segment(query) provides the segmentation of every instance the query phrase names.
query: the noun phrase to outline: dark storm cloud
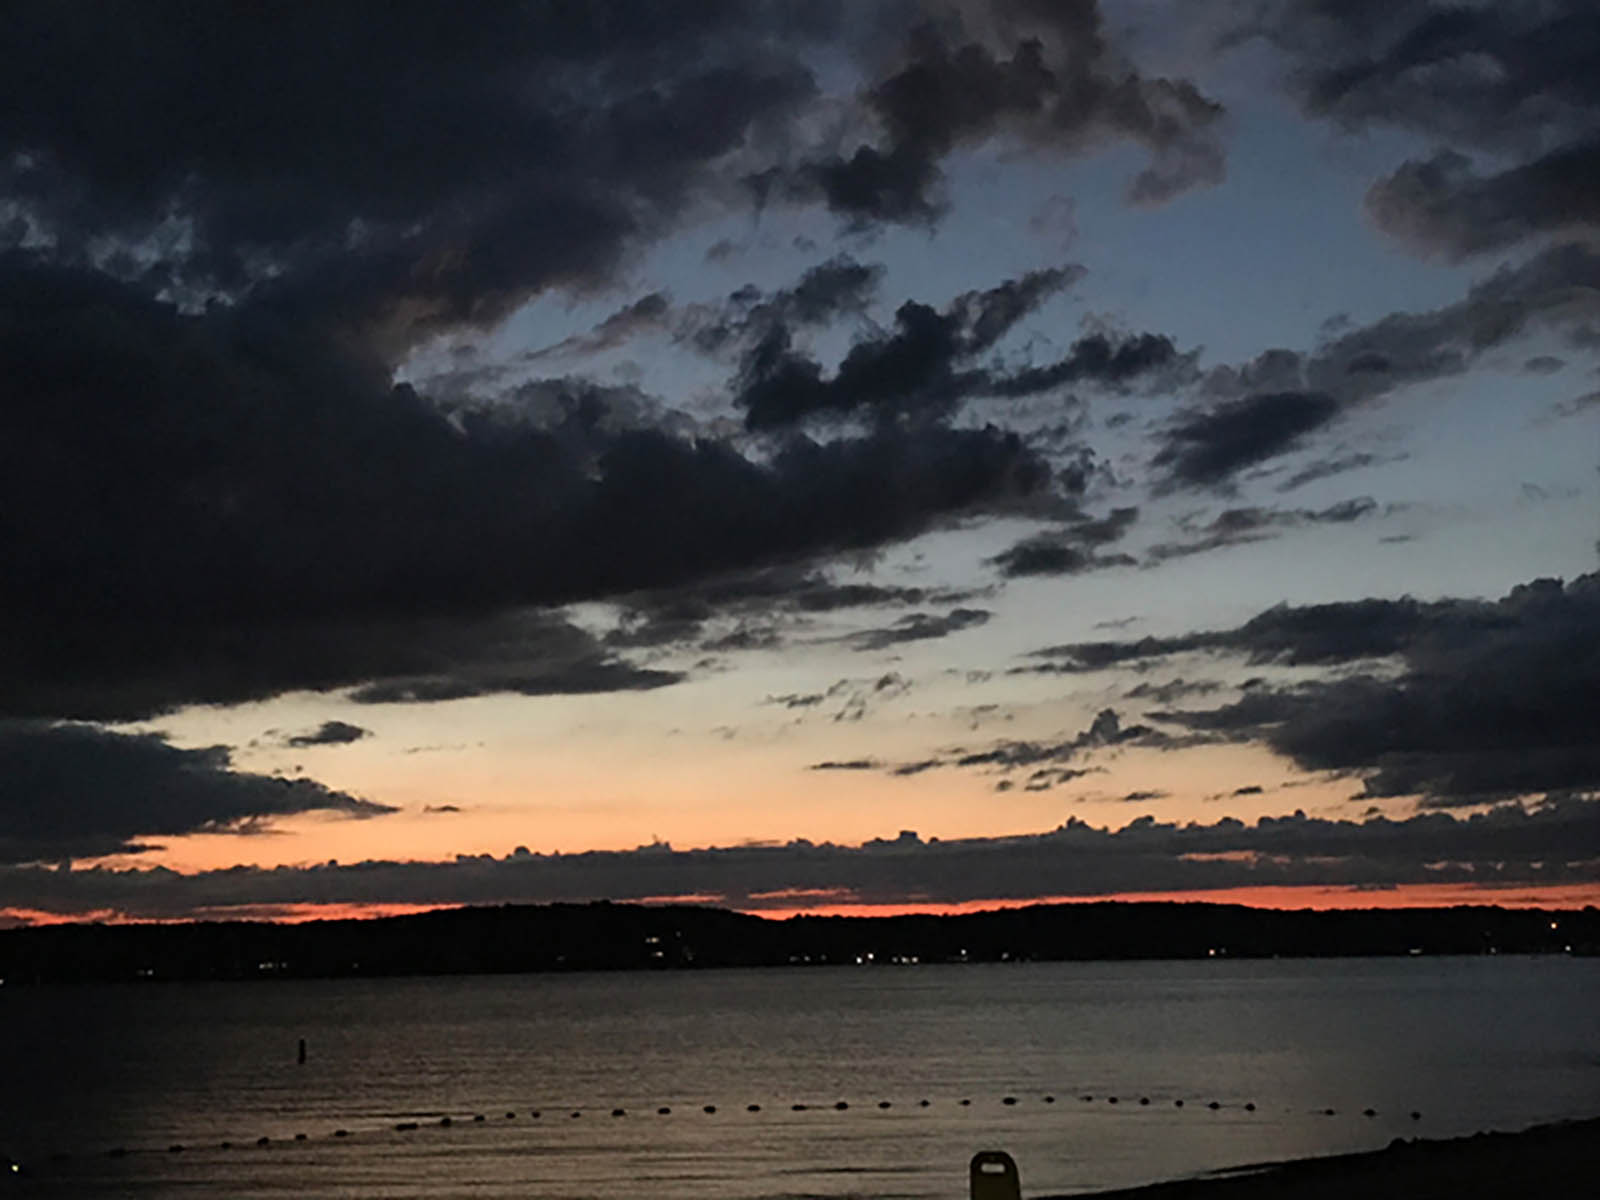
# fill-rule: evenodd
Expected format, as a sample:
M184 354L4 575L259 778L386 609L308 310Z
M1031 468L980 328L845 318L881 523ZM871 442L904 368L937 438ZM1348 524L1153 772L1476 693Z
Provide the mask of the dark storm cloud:
M8 6L0 41L27 48L0 82L0 143L7 164L1 185L64 262L95 258L119 275L194 301L255 291L283 311L380 334L391 348L441 325L492 320L541 287L602 281L632 243L656 235L719 177L719 165L812 100L810 73L781 51L821 29L780 5L704 4L680 11L624 0L577 6L482 3L469 20L431 4L335 5L247 15L173 2Z
M1010 375L995 378L989 386L994 395L1021 396L1035 394L1073 383L1088 382L1111 387L1118 387L1141 375L1153 372L1176 363L1180 357L1172 338L1145 332L1119 341L1097 332L1074 341L1066 357L1053 364L1022 369Z
M1372 452L1355 451L1343 453L1336 453L1309 463L1298 470L1276 488L1281 493L1291 491L1314 482L1350 471L1363 469L1371 466L1403 461L1409 456L1405 454L1380 455Z
M1275 347L1243 365L1214 368L1207 376L1201 392L1220 399L1212 408L1184 410L1165 432L1154 460L1165 488L1202 487L1227 492L1241 471L1298 448L1352 407L1375 403L1403 388L1461 375L1494 351L1536 332L1552 331L1579 347L1600 318L1600 253L1580 242L1552 246L1515 265L1505 266L1470 287L1462 300L1432 310L1392 313L1374 322L1338 333L1306 354ZM1331 458L1325 453L1304 466L1313 479L1332 473L1326 467L1367 465L1371 461L1354 452Z
M1451 641L1468 641L1498 621L1492 603L1454 599L1426 602L1407 597L1396 600L1377 599L1299 606L1284 604L1268 609L1235 629L1124 641L1087 642L1050 647L1033 652L1033 656L1056 660L1064 669L1087 671L1194 651L1217 651L1238 654L1254 665L1327 666L1398 655L1428 635L1437 635Z
M1600 406L1600 390L1592 391L1553 405L1549 411L1551 415L1559 419L1583 414Z
M1259 6L1254 19L1236 29L1236 36L1263 35L1290 52L1296 63L1292 83L1309 112L1352 126L1395 124L1458 143L1510 150L1588 127L1600 102L1600 87L1595 70L1600 41L1587 0L1559 0L1529 5L1463 5L1441 0L1400 0L1396 3L1291 0Z
M826 325L843 312L859 311L872 297L884 272L881 265L860 263L846 255L839 255L809 270L792 287L777 292L767 303L779 318L803 326Z
M1330 423L1340 413L1339 401L1325 392L1288 391L1250 395L1206 410L1185 412L1163 435L1163 443L1151 462L1162 471L1166 487L1199 487L1228 491L1237 472L1300 446L1308 435Z
M122 735L87 726L24 721L0 721L0 863L27 863L136 852L152 848L144 839L204 832L255 832L267 827L273 818L310 812L360 818L397 811L392 808L337 792L312 782L233 771L227 746L180 750L156 735Z
M1177 522L1189 540L1155 544L1148 549L1148 561L1153 564L1223 548L1270 539L1286 530L1319 524L1347 524L1364 519L1378 512L1378 505L1371 497L1359 497L1336 503L1320 510L1249 507L1226 509L1208 523L1186 518Z
M529 662L509 661L483 646L476 660L449 664L442 670L419 676L399 676L365 684L350 692L350 700L365 704L430 703L493 694L533 696L568 695L649 690L680 682L684 673L639 667L603 654L591 652L564 659L545 652Z
M1107 708L1098 713L1089 728L1051 740L999 739L978 747L960 746L943 748L916 762L880 765L889 775L906 776L944 768L981 768L990 773L1008 776L1017 770L1030 770L1027 782L1028 790L1040 790L1105 770L1101 766L1073 766L1100 749L1131 746L1167 747L1175 743L1171 737L1146 724L1123 725L1117 710Z
M1430 158L1409 161L1373 187L1367 205L1380 226L1420 247L1456 258L1503 247L1540 233L1600 221L1593 187L1600 123L1600 37L1588 0L1554 0L1548 3L1466 5L1429 0L1382 4L1296 0L1261 6L1238 35L1262 34L1289 52L1294 65L1291 83L1307 111L1352 128L1390 124L1422 133L1447 144ZM1511 165L1481 176L1461 148L1483 152Z
M1370 600L1268 610L1236 629L1163 639L1057 647L1040 653L1072 670L1090 670L1205 649L1241 655L1252 664L1335 666L1394 656L1398 672L1344 673L1291 685L1250 687L1238 701L1215 709L1151 714L1204 734L1264 743L1303 768L1358 775L1368 796L1424 795L1433 804L1477 804L1489 799L1547 791L1600 789L1600 747L1594 742L1592 717L1600 701L1600 575L1571 581L1543 580L1520 586L1499 600Z
M992 614L985 609L957 608L942 615L919 613L908 614L886 627L863 630L850 636L849 642L857 651L877 651L907 642L940 639L955 633L987 623Z
M1077 574L1092 570L1134 565L1137 560L1126 554L1100 554L1057 536L1041 534L1017 542L998 555L986 561L997 566L1002 576L1012 578Z
M1531 162L1490 175L1477 174L1469 157L1444 149L1428 159L1410 161L1372 187L1367 196L1367 209L1379 227L1425 252L1438 252L1454 260L1502 248L1540 234L1600 225L1600 191L1593 182L1600 173L1600 140L1557 150Z
M1080 573L1087 570L1135 564L1129 555L1100 553L1099 547L1119 541L1138 519L1138 507L1115 508L1103 518L1086 517L1066 524L1054 531L1042 533L1021 540L987 561L997 566L1003 576L1009 578Z
M1128 699L1152 700L1165 705L1170 705L1179 699L1187 696L1209 694L1221 690L1224 685L1218 680L1189 680L1179 677L1160 684L1144 681L1128 689L1123 695Z
M371 736L371 730L340 720L330 720L324 722L314 730L288 737L284 743L291 747L301 747L325 745L345 745Z
M752 430L788 426L813 415L868 411L881 420L904 416L927 420L946 417L965 397L992 389L986 372L963 370L1045 300L1082 277L1082 268L1073 266L1034 271L990 289L961 294L942 311L917 301L905 301L896 311L892 330L858 341L844 357L833 377L825 377L821 363L792 347L790 323L775 320L745 356L735 398Z
M675 336L704 353L715 355L733 346L745 346L776 331L785 336L791 328L823 328L844 315L860 315L875 295L885 269L880 264L864 264L847 255L837 255L807 270L793 285L768 293L748 284L732 293L722 303L691 306L675 323Z
M1147 333L1120 337L1094 332L1075 341L1064 358L1052 364L1008 370L978 361L1039 305L1083 276L1082 267L1071 266L1033 271L992 288L962 293L941 310L917 301L906 301L897 309L892 328L857 340L830 377L820 362L793 346L792 321L772 316L773 306L762 306L734 322L704 327L698 336L706 345L719 347L757 328L761 335L745 352L734 402L745 411L747 427L759 430L785 427L814 416L868 413L878 420L909 418L925 421L945 419L964 401L981 396L1024 397L1080 382L1119 390L1137 378L1180 366L1185 360L1169 337Z
M791 193L816 189L832 209L855 222L929 222L941 212L942 161L953 151L1002 136L1055 154L1078 155L1115 141L1132 141L1148 150L1152 161L1128 184L1131 203L1158 204L1193 186L1217 183L1224 175L1224 155L1216 134L1223 108L1185 80L1146 77L1120 59L1104 38L1097 4L1089 0L1054 5L1002 4L994 12L1007 27L997 47L967 35L959 11L948 12L943 23L920 26L910 37L897 70L872 85L861 98L881 132L877 142L810 163L783 182Z
M959 296L951 305L949 312L958 322L963 334L960 348L969 356L991 349L1020 321L1061 290L1079 280L1084 274L1082 267L1071 266L1032 271L988 289L970 291Z
M1469 817L1434 811L1396 822L1377 815L1358 822L1294 814L1246 823L1226 816L1213 824L1168 825L1146 815L1115 831L1075 819L1042 834L953 840L923 839L911 832L854 846L810 842L681 850L658 844L633 851L459 856L453 861L430 863L374 861L271 869L240 867L182 875L169 871L0 869L0 906L67 914L113 911L137 917L169 917L275 904L476 904L696 896L744 908L791 907L797 892L840 902L884 903L965 901L1276 886L1385 887L1446 882L1482 886L1488 903L1497 885L1593 883L1600 850L1600 801L1554 798L1528 809L1511 804Z
M1463 300L1430 311L1394 313L1332 339L1303 361L1305 385L1351 404L1376 399L1402 386L1461 374L1488 353L1530 332L1548 329L1575 338L1600 315L1600 253L1580 242L1550 247L1516 265L1503 267L1471 287Z
M546 358L597 354L615 348L640 335L663 328L672 312L670 297L664 292L656 291L645 295L610 314L585 333L566 338L555 344L522 356L522 362L532 362Z
M698 642L704 650L768 649L783 644L822 615L853 609L892 609L929 604L958 605L984 593L979 589L928 588L839 579L820 570L788 564L723 574L677 587L634 594L623 598L618 625L604 635L604 644L613 647L686 647L716 630L716 636Z
M604 406L578 395L541 425L493 409L444 411L328 343L247 306L187 316L95 273L47 267L15 255L0 260L0 354L17 382L0 414L0 501L8 559L0 590L7 626L0 712L93 718L137 716L190 701L231 702L291 689L400 681L368 696L470 694L495 686L537 692L659 684L661 677L607 662L546 617L500 618L499 611L682 584L720 572L891 542L968 511L1015 506L1044 491L1050 472L1015 436L992 429L893 431L826 443L791 437L759 461L713 439L686 440L648 428L612 428ZM506 643L530 650L497 676L491 658ZM558 670L538 668L544 642L553 645Z

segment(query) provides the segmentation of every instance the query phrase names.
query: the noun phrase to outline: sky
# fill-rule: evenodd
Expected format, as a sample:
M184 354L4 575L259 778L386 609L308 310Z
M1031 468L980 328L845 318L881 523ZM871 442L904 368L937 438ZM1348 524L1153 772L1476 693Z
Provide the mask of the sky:
M1428 0L880 0L218 6L66 2L8 4L0 26L0 330L0 922L361 915L465 903L684 899L764 913L947 911L1026 901L1156 896L1293 906L1600 903L1600 30L1586 0L1446 4Z

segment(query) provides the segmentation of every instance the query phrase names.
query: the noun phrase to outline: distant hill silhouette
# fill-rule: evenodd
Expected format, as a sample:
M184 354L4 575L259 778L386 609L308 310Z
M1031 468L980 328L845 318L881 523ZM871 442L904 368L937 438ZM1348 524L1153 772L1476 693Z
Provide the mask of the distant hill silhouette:
M35 926L0 931L0 976L7 984L150 979L225 980L760 966L1071 960L1565 953L1593 954L1600 945L1600 910L1534 910L1491 907L1291 911L1202 903L1095 903L1048 905L949 916L797 917L776 921L710 907L593 903L462 908L378 919L279 924L260 922Z

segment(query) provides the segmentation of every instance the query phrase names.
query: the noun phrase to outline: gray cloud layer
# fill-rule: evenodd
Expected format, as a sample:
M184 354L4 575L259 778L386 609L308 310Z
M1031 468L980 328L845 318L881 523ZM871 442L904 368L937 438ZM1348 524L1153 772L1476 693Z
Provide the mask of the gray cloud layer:
M359 818L394 812L393 808L334 791L314 782L233 771L227 746L180 750L154 735L119 735L88 726L0 720L0 863L27 863L135 852L150 848L144 839L201 832L255 832L276 817L312 812Z
M1526 4L1463 4L1440 0L1403 0L1393 3L1281 0L1256 7L1254 18L1234 31L1234 36L1262 35L1288 52L1293 64L1292 84L1307 111L1355 129L1371 125L1402 126L1447 144L1427 159L1410 160L1370 189L1367 208L1381 227L1422 250L1459 258L1500 248L1554 230L1600 226L1600 205L1593 185L1600 134L1600 36L1589 0L1555 0ZM1485 176L1478 173L1462 148L1513 162Z
M695 896L751 908L793 906L796 897L873 903L942 902L1242 887L1307 885L1379 887L1447 883L1485 886L1488 901L1496 885L1595 882L1600 849L1600 801L1552 800L1527 810L1512 804L1469 818L1433 812L1395 822L1378 816L1360 822L1289 815L1247 824L1227 817L1209 825L1173 825L1143 817L1114 832L1074 820L1040 835L940 841L910 834L853 847L797 841L782 845L678 851L659 845L632 851L553 855L464 856L444 863L370 862L267 870L242 866L184 876L168 870L76 870L0 869L0 908L17 905L73 914L109 909L144 918L296 903L476 903Z
M1120 59L1105 39L1096 0L1065 0L1047 5L1005 0L986 14L963 13L960 5L939 5L940 20L919 26L909 38L897 70L867 88L862 102L882 132L876 143L862 143L851 152L813 160L781 179L790 196L820 192L832 209L856 221L930 221L941 211L942 161L957 147L975 145L999 134L1057 154L1079 154L1111 141L1130 140L1148 150L1152 161L1129 182L1126 195L1132 203L1159 204L1194 186L1219 183L1225 172L1224 153L1216 134L1224 109L1188 81L1145 76ZM1005 29L1007 45L997 49L968 32L964 16ZM778 180L767 176L760 184L769 190Z
M1249 687L1238 701L1212 710L1171 711L1150 715L1202 734L1262 742L1303 768L1360 775L1367 796L1422 795L1435 805L1470 805L1508 796L1563 790L1600 791L1600 745L1595 741L1593 715L1600 705L1600 576L1588 575L1572 581L1542 580L1520 586L1498 601L1377 600L1270 609L1235 629L1129 642L1103 642L1055 647L1038 652L1060 670L1085 671L1135 663L1146 664L1183 652L1208 651L1241 655L1251 663L1328 667L1394 657L1399 673L1342 673L1294 685Z
M1184 407L1163 431L1152 461L1159 489L1189 488L1231 493L1243 472L1305 446L1354 407L1373 404L1403 388L1463 374L1491 352L1535 331L1554 331L1578 348L1590 346L1600 323L1600 252L1580 242L1552 246L1517 264L1501 268L1471 287L1464 299L1433 310L1395 313L1336 335L1307 354L1275 347L1242 365L1213 368L1201 391L1214 400L1210 407ZM1288 486L1370 463L1372 459L1331 460L1325 456L1302 469Z
M960 513L1011 506L1044 490L1050 472L1016 437L994 429L894 431L824 443L793 437L759 460L724 442L605 425L603 397L574 394L544 428L473 411L446 414L405 387L392 389L327 344L238 310L188 317L97 275L0 260L1 356L31 382L30 400L0 409L0 505L11 517L0 605L10 619L0 641L14 667L0 685L0 711L93 718L138 716L184 702L228 702L290 689L373 683L365 699L473 694L497 687L537 693L654 685L671 680L614 660L557 619L503 611L691 581L719 571L874 545L911 535Z

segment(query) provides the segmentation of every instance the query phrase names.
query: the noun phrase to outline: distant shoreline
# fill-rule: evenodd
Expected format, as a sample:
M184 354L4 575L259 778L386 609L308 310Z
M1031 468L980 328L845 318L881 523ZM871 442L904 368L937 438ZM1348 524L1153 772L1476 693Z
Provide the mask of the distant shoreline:
M1190 1178L1103 1192L1041 1195L1030 1200L1350 1200L1521 1200L1577 1194L1600 1178L1600 1116L1535 1126L1516 1133L1492 1132L1442 1140L1396 1139L1387 1149L1241 1166ZM1021 1166L1026 1195L1026 1163Z
M595 903L449 909L376 919L278 924L263 922L27 926L0 931L0 980L10 984L191 980L231 981L797 966L891 966L954 963L1525 955L1592 956L1600 949L1600 909L1549 910L1467 906L1433 909L1279 910L1189 902L1100 902L1033 906L945 916L797 917L775 922L722 908Z

